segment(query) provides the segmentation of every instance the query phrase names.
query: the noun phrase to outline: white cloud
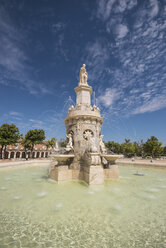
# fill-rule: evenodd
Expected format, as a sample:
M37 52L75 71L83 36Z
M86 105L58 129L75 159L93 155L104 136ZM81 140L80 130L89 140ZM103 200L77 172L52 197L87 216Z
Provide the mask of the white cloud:
M109 17L110 16L113 5L114 4L116 0L98 0L97 5L98 3L97 10L97 16L103 20L107 20Z
M19 112L13 111L9 112L9 115L14 116L19 116L19 117L23 116L23 114Z
M161 3L156 0L150 0L141 2L134 10L134 15L131 15L132 22L128 23L126 16L130 14L130 9L135 7L137 5L137 1L115 1L110 7L105 18L104 15L108 1L100 1L100 15L96 16L101 19L108 33L109 38L100 38L90 45L86 55L89 74L91 76L91 69L93 73L92 79L97 79L100 85L96 90L99 94L98 101L103 113L109 117L117 116L126 116L155 111L166 107L166 102L165 98L166 92L166 65L166 51L165 34L166 24L165 20L166 16L166 12L160 10ZM103 92L103 85L108 89L102 94L99 92ZM112 42L112 36L113 34L116 42Z
M116 32L117 38L123 38L127 35L128 31L128 30L127 26L123 24L120 24L116 26Z
M164 95L159 96L161 95L154 97L156 98L151 99L143 104L143 105L136 108L133 112L133 114L139 114L143 113L156 111L166 107L166 100L165 95L163 96Z
M101 40L95 40L94 42L87 45L85 52L86 52L84 57L83 60L83 61L87 61L86 64L88 65L89 75L89 80L93 80L97 78L96 77L99 79L102 75L105 64L109 57L109 51L108 53L109 47L108 49L108 44Z
M147 83L147 87L150 87L154 85L156 83L152 82L148 82L150 83Z
M112 106L116 100L120 98L120 91L119 93L117 89L115 89L107 88L104 94L100 95L97 100L98 104L101 104L105 106L106 107L112 107Z
M126 10L130 10L131 9L137 5L137 0L98 0L97 3L97 12L96 14L98 18L99 18L103 21L108 21L111 16L111 14L117 14L125 12Z
M66 25L66 24L62 22L57 22L59 23L55 23L52 25L52 29L53 33L58 33L59 31L63 31Z
M119 38L114 46L112 43L108 46L105 40L105 46L103 40L98 40L97 46L92 46L92 49L94 56L91 61L94 66L94 77L95 79L99 69L101 77L100 82L104 82L104 75L107 74L105 77L108 82L109 87L103 95L99 94L98 102L104 114L112 118L113 115L126 116L155 111L160 109L166 107L166 102L165 98L166 92L166 76L165 69L166 71L165 62L166 44L164 41L164 34L165 24L161 18L158 20L151 20L146 18L150 10L145 10L146 14L142 18L140 27L134 28L130 33L130 39L122 39L128 32L128 28L123 26L119 23L119 28L117 34ZM110 59L118 62L118 67L110 67L109 64ZM100 56L101 48L104 48L104 59ZM97 65L97 69L95 66L95 57L99 57ZM160 33L160 39L156 38ZM100 86L98 92L102 91ZM118 94L120 87L121 91Z
M127 9L131 9L135 6L137 5L137 0L118 0L116 3L115 10L114 8L115 13L121 13L125 11Z
M152 18L156 16L158 14L159 10L158 0L150 0L150 9L149 16Z

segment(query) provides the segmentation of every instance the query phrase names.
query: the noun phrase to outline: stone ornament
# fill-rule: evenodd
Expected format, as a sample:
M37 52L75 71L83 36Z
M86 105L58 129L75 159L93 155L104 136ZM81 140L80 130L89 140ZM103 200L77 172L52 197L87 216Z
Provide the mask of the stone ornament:
M73 104L68 110L69 111L73 110L74 108Z
M86 65L84 63L80 70L80 84L83 85L87 85L88 74L85 68Z
M106 149L105 145L103 141L103 139L104 135L100 135L100 147L101 153L105 154L107 152Z
M73 140L72 135L70 132L69 134L65 136L68 138L68 142L66 146L66 151L70 151L74 149L73 146Z
M91 166L101 166L101 159L98 153L90 153L86 151L84 154L84 160L86 165Z
M83 136L86 140L90 140L93 136L93 132L90 130L85 130L83 134Z

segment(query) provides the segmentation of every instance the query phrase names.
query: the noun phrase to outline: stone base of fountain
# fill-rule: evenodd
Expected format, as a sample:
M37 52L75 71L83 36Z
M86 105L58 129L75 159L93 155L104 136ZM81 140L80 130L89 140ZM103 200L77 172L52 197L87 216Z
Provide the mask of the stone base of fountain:
M55 167L51 170L50 171L50 178L57 181L57 182L62 181L78 180L82 180L82 176L81 175L80 170L76 169L69 169L68 166L57 166L59 167Z
M84 168L83 177L84 177L83 180L90 185L103 185L104 183L104 170L102 166L97 166L91 165L93 166L88 166Z
M123 157L120 155L111 155L95 153L86 152L83 157L80 164L77 165L74 161L75 154L70 154L54 155L49 170L50 178L57 181L57 182L61 181L78 180L84 180L87 184L92 185L103 185L104 183L104 178L118 178L119 176L119 171L118 167L115 163L115 160L120 157ZM103 158L108 162L106 167L102 165L102 160Z

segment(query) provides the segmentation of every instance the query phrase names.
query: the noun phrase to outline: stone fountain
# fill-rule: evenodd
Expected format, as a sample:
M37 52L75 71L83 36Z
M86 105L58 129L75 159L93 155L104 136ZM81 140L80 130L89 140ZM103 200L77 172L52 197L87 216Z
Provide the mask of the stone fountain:
M104 178L119 178L119 172L118 167L115 163L116 159L124 156L122 155L111 155L107 153L103 140L103 135L101 135L101 126L103 122L103 119L100 114L100 109L94 105L91 105L91 101L92 87L88 85L87 78L88 80L88 76L84 63L80 71L80 81L75 89L76 95L76 106L71 106L68 111L68 115L64 121L66 126L66 136L68 140L66 148L66 152L63 154L52 154L52 160L49 171L51 179L58 181L64 181L77 179L82 180L86 182L91 185L100 185L104 184Z

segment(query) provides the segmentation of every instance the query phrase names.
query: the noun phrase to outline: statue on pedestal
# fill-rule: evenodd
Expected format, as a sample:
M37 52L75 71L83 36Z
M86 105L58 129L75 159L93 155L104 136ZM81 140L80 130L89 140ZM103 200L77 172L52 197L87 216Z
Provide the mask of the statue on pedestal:
M66 146L66 151L69 151L74 150L73 145L73 140L72 135L70 132L69 134L65 136L68 138L68 142Z
M84 63L80 70L80 84L83 85L87 85L88 74L85 68L86 65Z
M103 139L104 135L100 135L100 149L102 154L106 154L106 148L104 143L102 139Z

